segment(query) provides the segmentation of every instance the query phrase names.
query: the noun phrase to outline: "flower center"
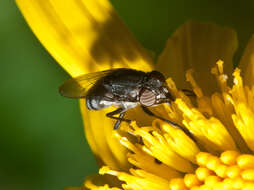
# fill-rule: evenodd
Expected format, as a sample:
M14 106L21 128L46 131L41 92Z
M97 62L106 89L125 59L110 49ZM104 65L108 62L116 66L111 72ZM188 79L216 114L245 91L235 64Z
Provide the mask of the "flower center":
M185 127L194 136L195 141L178 128L173 126L158 119L154 120L151 126L138 126L135 121L128 125L124 125L120 128L132 136L122 136L115 130L113 134L123 146L129 150L127 157L133 167L129 169L129 172L118 171L114 170L107 166L102 167L99 172L102 175L106 174L117 177L120 181L125 182L116 188L111 188L107 185L101 186L94 185L90 180L86 180L85 187L92 189L124 189L147 190L153 189L157 190L168 189L176 190L195 189L254 189L254 155L251 154L254 149L254 108L253 100L254 98L254 88L243 86L243 82L240 74L240 70L236 69L234 73L234 84L231 89L227 84L227 76L223 72L223 61L218 61L216 66L211 70L218 82L221 92L216 92L209 97L204 95L203 91L199 87L193 77L191 70L187 72L186 77L191 84L196 95L195 102L188 97L181 91L177 89L174 83L171 79L167 80L168 87L176 99L170 106L164 104L163 108L167 111L163 116Z

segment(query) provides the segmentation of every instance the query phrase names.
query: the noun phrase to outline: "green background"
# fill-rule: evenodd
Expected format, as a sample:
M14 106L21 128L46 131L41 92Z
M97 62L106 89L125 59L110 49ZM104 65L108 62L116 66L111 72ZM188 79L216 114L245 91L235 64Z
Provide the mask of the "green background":
M41 45L26 24L13 0L0 0L0 127L0 190L51 190L62 189L67 186L79 186L87 175L97 172L97 167L83 133L83 128L77 101L63 98L57 93L58 86L69 77L57 64ZM237 61L247 42L254 30L254 3L250 1L206 1L200 0L196 1L182 0L130 0L126 1L112 0L115 7L123 19L144 47L154 51L158 54L164 46L165 42L172 32L187 20L191 19L214 22L220 25L233 27L238 32L240 43L240 50L236 57Z

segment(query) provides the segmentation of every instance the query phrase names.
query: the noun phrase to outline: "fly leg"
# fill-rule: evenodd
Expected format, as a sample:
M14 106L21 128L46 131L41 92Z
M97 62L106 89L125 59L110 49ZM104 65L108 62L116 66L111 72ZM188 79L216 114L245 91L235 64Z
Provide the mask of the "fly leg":
M141 106L142 110L147 114L149 115L157 118L168 123L178 127L179 128L183 128L177 125L179 124L176 124L176 123L169 120L163 118L155 114L146 107L145 106Z
M123 118L125 114L125 112L122 112L122 114L121 112L117 121L114 126L114 130L118 129L121 123L122 120L123 122Z
M185 95L188 96L192 97L196 97L196 95L192 90L186 89L181 89L182 93L183 91Z
M118 129L122 121L124 121L130 123L131 121L132 120L125 119L123 118L125 114L126 110L127 109L121 108L119 108L116 110L106 114L106 116L112 119L116 119L117 120L114 126L115 131L117 129ZM116 116L113 116L117 114L120 114L119 117L114 117Z
M145 106L141 106L142 110L147 114L154 117L166 122L174 126L179 129L180 129L187 135L192 139L195 141L194 137L193 136L190 132L190 131L185 128L184 128L176 123L174 122L161 117L155 114L146 107Z

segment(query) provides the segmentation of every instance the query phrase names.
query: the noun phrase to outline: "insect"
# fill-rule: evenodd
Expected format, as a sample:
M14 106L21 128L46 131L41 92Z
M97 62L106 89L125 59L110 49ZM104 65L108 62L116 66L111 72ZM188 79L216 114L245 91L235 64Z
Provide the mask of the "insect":
M118 129L122 121L126 122L130 122L130 120L124 118L126 111L139 105L140 105L144 112L150 115L160 119L180 128L186 132L186 129L171 121L163 118L155 114L149 110L149 107L165 103L169 103L175 99L170 93L165 81L165 77L158 71L145 72L124 68L118 68L120 69L115 69L92 73L84 75L68 80L59 87L60 94L66 97L73 98L85 98L87 108L91 110L100 110L110 106L116 106L116 110L106 114L107 117L117 120L114 126L114 129ZM193 92L186 90L186 94ZM117 113L120 116L116 117Z

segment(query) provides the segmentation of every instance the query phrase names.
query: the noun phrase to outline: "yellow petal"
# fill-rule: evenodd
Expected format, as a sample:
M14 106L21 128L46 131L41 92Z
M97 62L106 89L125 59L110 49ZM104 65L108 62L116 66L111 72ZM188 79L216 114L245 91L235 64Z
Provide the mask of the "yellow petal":
M105 113L112 111L113 108L109 108L103 111L91 111L86 108L84 99L80 101L82 115L85 128L86 137L90 145L92 150L96 157L99 165L101 166L105 164L109 165L113 169L127 170L129 165L127 161L126 154L126 149L120 143L113 135L113 127L115 121L105 116ZM124 123L121 124L124 125Z
M147 53L146 53L121 21L111 5L107 0L100 0L96 1L92 0L68 1L53 0L16 0L18 5L27 22L39 40L60 65L72 76L78 76L89 72L108 69L114 67L130 67L138 69L147 70L151 69L151 61Z
M188 84L185 82L185 78L184 74L188 69L193 68L194 70L196 81L198 81L200 87L206 92L212 92L215 88L216 84L213 82L214 78L210 74L210 68L220 59L226 63L224 68L226 73L231 73L233 65L232 60L233 55L237 47L237 39L236 34L233 30L226 28L222 28L216 25L212 24L189 21L177 30L168 41L164 50L159 58L158 63L156 66L156 69L163 72L167 77L171 77L176 83L179 88L187 88Z
M85 190L81 187L67 187L65 188L63 189L65 190Z
M252 36L252 37L249 41L247 46L241 59L239 66L243 72L243 77L245 85L247 85L252 86L254 83L254 36Z
M115 180L112 176L104 176L94 175L86 178L84 182L84 187L83 185L82 190L92 189L93 190L122 190L119 188L114 186L120 186L120 183ZM70 190L72 190L71 188Z

